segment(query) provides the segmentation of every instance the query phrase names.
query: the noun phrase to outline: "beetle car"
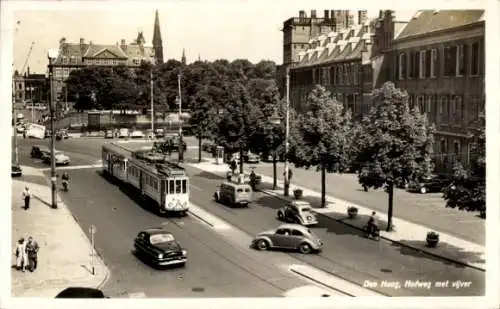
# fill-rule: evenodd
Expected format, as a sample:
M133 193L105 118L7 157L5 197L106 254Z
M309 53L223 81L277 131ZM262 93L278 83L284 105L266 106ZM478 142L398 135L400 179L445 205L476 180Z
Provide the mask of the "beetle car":
M175 265L183 267L187 261L187 250L183 249L179 243L171 233L161 228L151 228L139 232L134 241L134 251L136 255L144 257L147 260L157 266L166 266Z
M65 154L63 152L59 151L56 150L54 154L55 162L56 165L69 165L71 161L69 157ZM51 164L51 154L50 152L48 153L43 155L42 158L43 162L46 164Z
M318 220L314 212L313 214L312 208L309 202L301 200L293 200L285 206L277 211L277 216L280 221L290 222L300 224L306 226L314 225L318 224Z
M252 247L262 251L273 248L282 249L288 249L297 250L301 253L308 254L321 251L323 247L323 242L306 227L296 224L284 224L275 229L263 232L257 235L252 241Z
M21 165L13 164L11 166L11 177L18 177L22 176L22 170L20 166Z

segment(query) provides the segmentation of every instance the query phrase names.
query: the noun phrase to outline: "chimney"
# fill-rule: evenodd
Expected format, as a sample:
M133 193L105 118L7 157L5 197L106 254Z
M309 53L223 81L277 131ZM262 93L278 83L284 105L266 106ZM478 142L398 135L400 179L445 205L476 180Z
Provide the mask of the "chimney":
M80 38L80 45L84 45L85 43L85 42L84 38Z
M367 11L365 10L362 10L358 11L358 23L359 25L363 25L367 20Z
M352 14L348 11L346 11L346 24L347 22L346 26L349 27L354 25L355 23L354 17L353 14Z
M329 10L324 10L324 19L327 20L329 19Z
M60 44L61 45L66 43L66 38L64 37L62 37L59 42Z
M304 10L300 10L299 13L299 17L300 19L304 19L305 17L305 11Z
M311 10L311 18L315 19L317 17L316 14L316 10Z
M126 44L126 43L125 39L121 39L121 46L127 45Z

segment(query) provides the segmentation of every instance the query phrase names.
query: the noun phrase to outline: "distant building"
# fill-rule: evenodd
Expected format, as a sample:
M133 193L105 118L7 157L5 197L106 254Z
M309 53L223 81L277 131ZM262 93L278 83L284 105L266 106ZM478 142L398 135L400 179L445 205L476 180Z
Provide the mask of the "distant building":
M352 12L345 13L339 14L337 19L333 19L333 30L325 32L310 40L305 44L308 48L303 51L298 52L290 68L290 94L291 104L299 111L303 108L309 94L315 85L321 84L330 91L341 101L346 103L346 107L350 109L357 115L362 111L363 105L362 98L365 91L371 91L371 86L365 90L363 80L363 61L369 61L371 54L372 37L373 33L364 11L359 11L357 21Z
M26 94L26 90L25 79L24 75L20 75L17 69L14 73L13 78L13 84L12 82L13 87L12 92L13 102L19 103L23 103L25 102Z
M88 66L113 66L124 65L128 67L137 67L144 61L154 63L163 63L163 52L161 34L160 30L158 13L156 10L153 39L151 45L146 43L143 33L139 32L135 40L128 44L124 38L114 44L96 44L91 41L87 42L81 38L79 43L68 43L64 37L59 42L59 48L49 51L49 70L53 75L53 90L56 98L60 96L62 91L64 81L67 79L71 71Z
M393 74L389 79L395 81L397 86L408 91L411 103L420 107L428 115L428 119L436 125L435 143L436 165L439 170L451 170L456 160L467 166L473 154L474 135L470 133L483 125L485 98L485 47L484 36L485 32L484 11L480 10L425 10L417 12L392 44L393 68L389 71Z

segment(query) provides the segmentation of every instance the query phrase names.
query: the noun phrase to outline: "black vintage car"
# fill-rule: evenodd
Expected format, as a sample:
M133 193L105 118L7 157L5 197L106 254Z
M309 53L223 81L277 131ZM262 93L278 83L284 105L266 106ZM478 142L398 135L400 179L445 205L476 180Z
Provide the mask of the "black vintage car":
M169 232L162 228L151 228L139 232L134 241L134 253L138 256L142 258L156 266L170 266L174 265L183 267L187 261L187 250L183 249L179 243L176 240L172 233Z
M419 180L415 181L415 180L409 182L408 191L413 192L418 192L422 194L436 192L441 192L443 189L451 184L451 181L447 175L441 175L434 174L427 177L424 177Z
M18 177L22 176L22 170L20 166L16 164L12 164L11 167L11 177Z

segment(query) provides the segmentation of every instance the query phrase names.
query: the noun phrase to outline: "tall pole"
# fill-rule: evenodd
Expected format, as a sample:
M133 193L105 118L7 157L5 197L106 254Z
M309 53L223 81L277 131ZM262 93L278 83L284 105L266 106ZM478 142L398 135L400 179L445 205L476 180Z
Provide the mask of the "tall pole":
M33 89L34 88L30 86L28 89L30 94L31 106L32 106L31 113L31 122L34 123L34 102L32 93Z
M151 138L153 138L154 134L154 108L153 89L153 70L151 67L150 76L150 93L151 115Z
M13 93L13 102L12 107L14 123L13 124L13 138L14 146L13 144L14 152L14 161L17 166L19 163L18 148L17 129L17 115L15 107L16 105L16 97L14 91Z
M178 99L179 109L179 151L178 149L179 157L178 159L180 163L181 162L183 161L183 146L182 127L182 123L181 119L182 113L182 103L181 84L181 74L178 74L178 95L179 101Z
M289 178L289 163L287 157L287 155L289 151L289 103L290 105L289 98L290 78L289 74L289 70L287 68L286 75L286 106L285 129L285 158L284 170L285 168L284 175L284 196L288 196L289 194L289 185L290 187Z
M55 137L54 126L55 128L54 119L54 105L53 84L53 80L52 67L50 67L49 77L50 87L50 100L49 104L50 114L50 119L51 141L51 194L52 200L51 207L55 209L58 208L56 194L56 182L55 147Z

